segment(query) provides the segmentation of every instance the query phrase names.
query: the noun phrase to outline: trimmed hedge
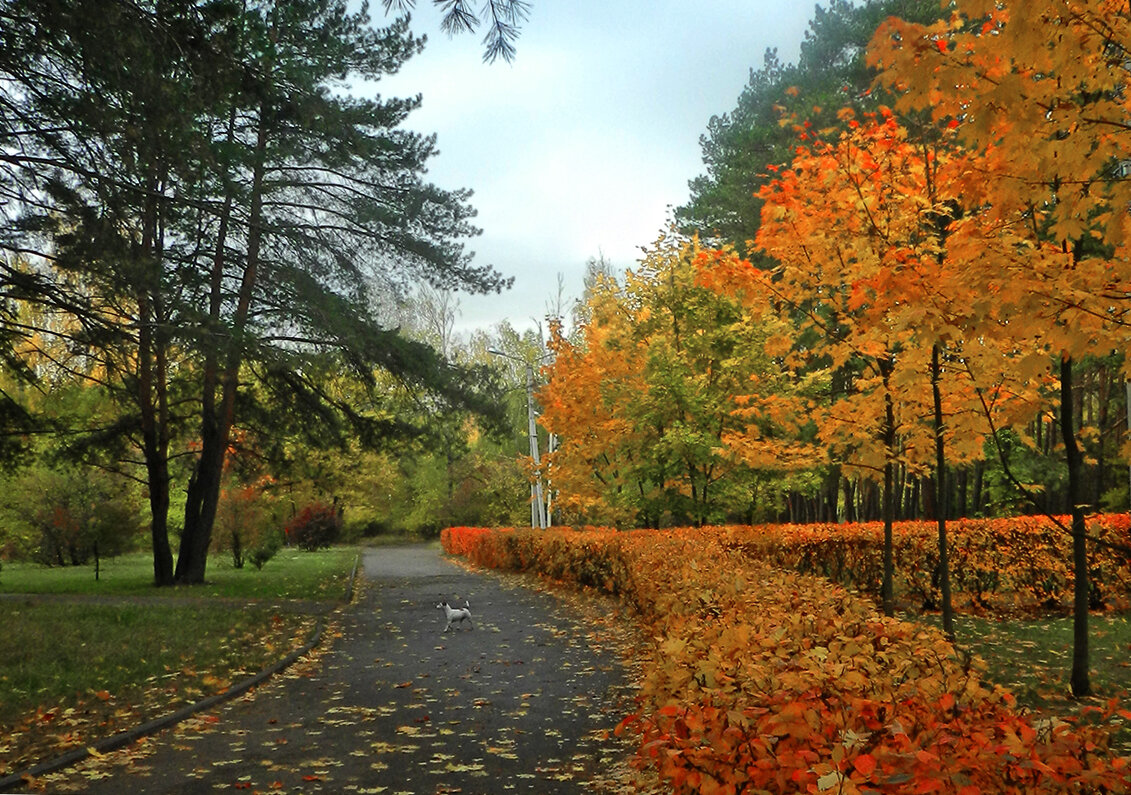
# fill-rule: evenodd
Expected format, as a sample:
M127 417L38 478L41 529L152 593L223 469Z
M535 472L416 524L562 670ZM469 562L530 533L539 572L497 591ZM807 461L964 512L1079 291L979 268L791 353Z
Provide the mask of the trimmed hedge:
M1005 519L960 519L947 522L952 591L957 606L1002 613L1020 609L1044 609L1072 604L1071 537L1044 517L1016 517ZM818 574L844 586L878 595L882 573L882 523L774 525L732 529L748 556L805 573ZM1131 547L1131 516L1124 513L1089 517L1089 565L1092 608L1127 608L1131 594L1131 557L1123 551ZM897 590L932 608L940 603L936 572L938 558L937 531L934 521L895 522L893 536ZM1069 517L1058 517L1068 527Z

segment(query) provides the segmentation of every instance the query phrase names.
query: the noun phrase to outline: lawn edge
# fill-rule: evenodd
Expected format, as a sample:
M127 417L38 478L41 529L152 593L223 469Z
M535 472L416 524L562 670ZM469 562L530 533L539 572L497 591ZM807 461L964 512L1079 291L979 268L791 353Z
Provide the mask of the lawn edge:
M245 693L290 666L317 646L321 641L325 623L325 618L320 616L307 642L273 664L222 691L159 717L43 762L0 778L0 792L27 784L28 780L70 767L95 754L103 754L118 750L139 740L178 723L196 714L217 706ZM353 599L360 555L357 555L345 591L343 604L349 604Z

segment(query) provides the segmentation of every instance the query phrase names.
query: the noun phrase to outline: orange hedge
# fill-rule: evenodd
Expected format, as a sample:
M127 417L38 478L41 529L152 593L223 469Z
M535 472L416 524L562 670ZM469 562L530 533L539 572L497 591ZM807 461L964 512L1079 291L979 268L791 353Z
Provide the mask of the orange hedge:
M654 765L676 793L801 792L946 792L950 793L1125 792L1131 787L1129 760L1110 755L1105 729L1071 722L1035 720L1017 711L1010 693L982 683L976 666L958 654L938 631L882 617L868 601L822 579L774 567L751 553L761 540L750 527L618 533L609 530L497 531L453 527L442 534L443 546L483 565L534 571L616 593L634 608L658 644L644 675L638 712L621 725L639 734L639 758Z
M1071 537L1044 517L1017 517L1005 519L963 519L947 522L952 591L957 607L999 611L1067 606L1072 603ZM847 587L878 595L882 571L882 523L773 525L733 529L747 555L805 573L819 574ZM1125 513L1090 517L1087 531L1096 540L1088 544L1092 608L1127 607L1131 589L1131 558L1120 550L1131 547L1131 516ZM938 555L936 524L932 521L895 522L893 535L897 590L932 608L940 603L936 574ZM1069 517L1059 517L1067 527Z

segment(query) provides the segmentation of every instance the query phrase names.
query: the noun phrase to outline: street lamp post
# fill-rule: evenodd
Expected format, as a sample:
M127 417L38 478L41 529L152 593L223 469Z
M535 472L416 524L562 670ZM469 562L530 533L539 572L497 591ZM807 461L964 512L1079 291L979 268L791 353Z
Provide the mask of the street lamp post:
M535 482L531 484L531 527L544 529L550 526L543 491L540 456L533 396L534 386L534 363L494 349L488 349L488 353L522 363L526 369L526 382L528 417L528 431L530 454L535 470Z

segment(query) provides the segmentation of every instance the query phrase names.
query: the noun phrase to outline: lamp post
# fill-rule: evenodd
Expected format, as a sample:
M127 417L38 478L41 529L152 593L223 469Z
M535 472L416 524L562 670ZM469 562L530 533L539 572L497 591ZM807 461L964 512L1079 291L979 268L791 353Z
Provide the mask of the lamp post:
M531 484L531 528L548 528L549 523L543 491L539 449L533 393L534 389L534 363L495 349L488 349L488 353L515 361L524 365L526 369L526 382L530 455L534 465L535 475L535 482Z

